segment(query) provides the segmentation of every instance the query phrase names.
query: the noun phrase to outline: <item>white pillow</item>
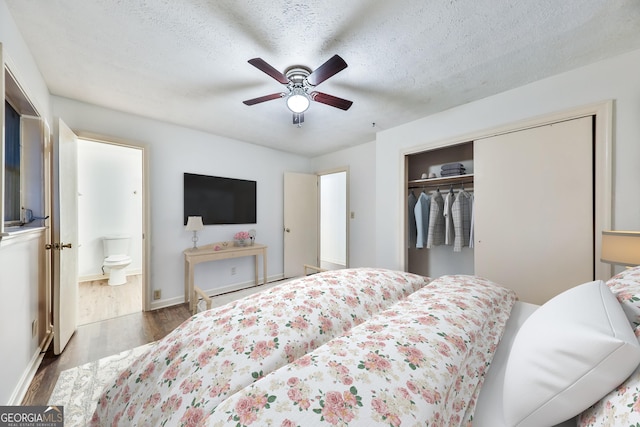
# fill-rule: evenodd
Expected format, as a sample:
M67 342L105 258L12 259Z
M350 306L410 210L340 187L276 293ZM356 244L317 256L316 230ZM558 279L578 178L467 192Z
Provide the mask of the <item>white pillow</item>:
M577 426L582 427L605 426L640 426L640 412L639 408L640 382L640 367L639 365L629 378L588 409L580 414L577 419ZM636 336L640 331L636 328Z
M504 389L504 414L507 425L521 427L532 426L555 425L580 413L602 397L626 379L640 363L640 346L628 320L618 301L603 281L596 281L574 287L548 301L527 319L516 336L506 367Z

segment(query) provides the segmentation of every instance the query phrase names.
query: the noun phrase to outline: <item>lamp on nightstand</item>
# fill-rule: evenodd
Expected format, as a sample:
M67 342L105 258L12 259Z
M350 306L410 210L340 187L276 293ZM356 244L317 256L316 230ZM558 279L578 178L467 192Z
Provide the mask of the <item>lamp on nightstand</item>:
M202 230L204 228L201 216L189 216L187 222L185 230L188 231L192 231L193 233L192 242L193 240L193 249L197 249L197 240L198 242L197 232Z
M628 266L636 266L640 265L640 232L634 231L602 231L601 261L613 264Z

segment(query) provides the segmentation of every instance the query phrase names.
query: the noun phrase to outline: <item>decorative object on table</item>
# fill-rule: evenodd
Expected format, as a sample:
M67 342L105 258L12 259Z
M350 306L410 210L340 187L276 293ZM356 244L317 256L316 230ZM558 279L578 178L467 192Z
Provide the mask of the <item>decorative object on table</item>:
M640 232L636 231L602 231L601 261L604 262L618 265L631 266L629 267L640 265Z
M237 232L234 236L234 245L237 246L248 246L251 242L250 236L248 232L244 231L240 231L242 232Z
M198 239L197 232L204 229L203 221L201 216L189 216L187 222L185 230L188 231L192 231L193 233L192 242L193 240L193 249L197 249L197 243Z
M252 246L255 242L256 231L255 229L251 229L248 231L250 238L250 243Z

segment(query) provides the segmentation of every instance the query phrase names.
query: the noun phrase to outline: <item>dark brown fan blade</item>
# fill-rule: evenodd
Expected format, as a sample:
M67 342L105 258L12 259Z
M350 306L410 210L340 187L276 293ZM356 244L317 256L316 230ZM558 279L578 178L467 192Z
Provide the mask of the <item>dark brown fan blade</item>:
M249 106L253 105L267 101L281 98L285 96L287 94L283 93L275 93L273 94L267 95L260 97L247 100L243 101L244 104Z
M293 113L293 124L296 125L301 126L304 121L304 113Z
M310 94L312 99L315 101L344 110L348 110L354 102L345 99L319 92L315 91Z
M290 82L285 75L276 69L260 58L254 58L247 61L250 62L249 63L265 73L273 78L282 84L287 84Z
M307 77L307 81L311 86L316 86L346 68L347 64L340 56L336 54L315 70Z

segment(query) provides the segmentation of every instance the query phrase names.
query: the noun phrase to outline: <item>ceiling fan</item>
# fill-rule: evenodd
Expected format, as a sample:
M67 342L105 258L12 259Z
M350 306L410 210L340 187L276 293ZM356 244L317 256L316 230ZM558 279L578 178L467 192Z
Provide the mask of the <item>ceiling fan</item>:
M277 70L261 58L251 58L248 62L280 83L286 86L286 91L267 95L243 101L244 104L249 106L275 99L286 98L286 104L293 114L293 124L300 127L304 121L304 112L308 109L311 100L344 110L348 110L354 102L313 90L318 85L347 67L347 63L342 58L336 54L312 72L308 67L298 65L287 68L284 73Z

